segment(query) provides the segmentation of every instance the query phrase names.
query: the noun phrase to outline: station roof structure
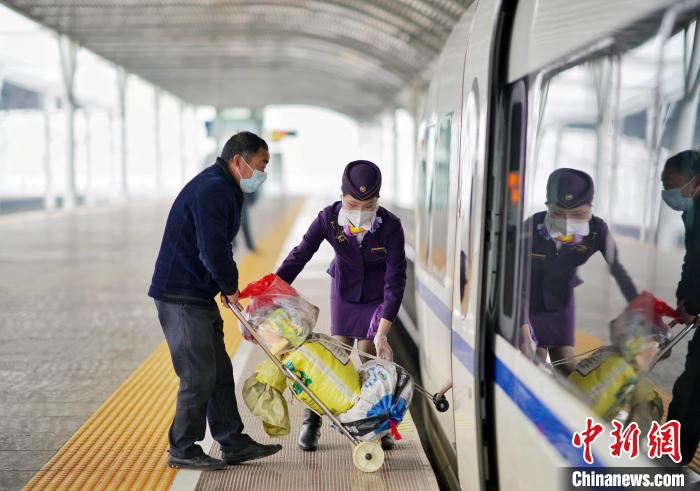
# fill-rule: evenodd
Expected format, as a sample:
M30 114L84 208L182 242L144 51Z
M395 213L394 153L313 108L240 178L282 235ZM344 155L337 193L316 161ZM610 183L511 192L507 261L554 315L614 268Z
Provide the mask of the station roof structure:
M407 87L420 86L425 82L426 72L436 58L453 27L472 0L73 0L1 0L6 5L48 27L68 36L83 46L192 104L222 107L262 107L269 104L311 104L330 108L366 121L397 102L397 96Z

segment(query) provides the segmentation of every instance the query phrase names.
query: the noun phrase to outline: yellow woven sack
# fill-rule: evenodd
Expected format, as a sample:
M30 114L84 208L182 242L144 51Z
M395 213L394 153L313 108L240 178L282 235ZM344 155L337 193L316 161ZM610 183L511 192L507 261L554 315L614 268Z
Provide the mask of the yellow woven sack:
M256 366L256 380L263 384L269 385L281 393L283 393L285 389L285 383L287 379L280 369L270 360L266 360Z
M631 398L634 392L638 377L637 371L617 352L603 348L595 352L590 356L579 363L576 368L569 376L569 380L579 388L589 397L594 411L599 415L609 420L615 417Z
M340 414L345 412L353 406L359 397L361 384L359 374L350 360L350 354L345 350L327 343L330 337L318 334L284 357L283 363L292 370L325 406L334 414ZM298 398L318 414L324 413L295 382L289 381L289 387Z

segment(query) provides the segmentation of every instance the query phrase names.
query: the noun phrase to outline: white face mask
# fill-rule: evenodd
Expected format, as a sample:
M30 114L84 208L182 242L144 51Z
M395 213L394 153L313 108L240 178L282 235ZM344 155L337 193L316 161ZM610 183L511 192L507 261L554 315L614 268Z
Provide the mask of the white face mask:
M662 190L662 197L668 206L677 211L685 212L691 209L693 206L694 201L692 197L683 196L682 191L686 187L691 183L689 183L681 187L667 190Z
M242 174L238 170L240 178L239 184L242 191L250 194L256 192L266 179L267 174L261 171L252 168L241 155L241 159L245 164L252 172L251 176L248 178L243 178Z
M376 217L377 211L347 210L345 207L341 208L341 212L351 225L358 228L362 228L366 231L370 231Z
M556 238L562 236L572 236L576 235L581 236L587 236L590 232L589 220L579 219L552 218L548 212L545 218L545 225L551 237Z

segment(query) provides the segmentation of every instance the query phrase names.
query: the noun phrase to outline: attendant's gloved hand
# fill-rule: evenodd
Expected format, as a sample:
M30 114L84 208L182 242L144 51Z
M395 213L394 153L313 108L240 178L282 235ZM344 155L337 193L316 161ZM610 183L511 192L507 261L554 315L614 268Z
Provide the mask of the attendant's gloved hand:
M377 356L382 359L390 361L393 361L393 352L388 342L386 334L381 334L377 333L374 338L374 342Z

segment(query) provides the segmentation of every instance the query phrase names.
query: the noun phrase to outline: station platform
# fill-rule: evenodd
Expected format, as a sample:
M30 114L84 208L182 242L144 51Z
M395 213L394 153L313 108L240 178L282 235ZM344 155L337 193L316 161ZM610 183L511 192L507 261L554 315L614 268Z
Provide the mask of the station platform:
M386 455L384 467L376 474L365 474L353 468L351 443L325 423L318 452L304 453L295 445L303 407L298 401L290 402L291 434L277 441L285 448L272 458L206 473L167 468L167 429L173 416L177 383L152 302L146 294L169 203L150 203L98 209L49 218L39 214L17 221L11 216L0 221L0 232L10 240L0 245L0 257L10 272L1 279L0 356L4 377L0 378L0 412L5 415L0 426L0 489L310 489L439 489L410 415L398 429L404 438ZM238 262L242 286L273 270L304 233L325 202L291 197L258 200L250 215L258 251L248 254L239 238ZM224 310L226 346L234 364L239 406L247 431L257 441L270 442L260 423L247 409L239 393L243 381L265 357L261 350L242 340L232 314ZM325 272L333 251L324 244L294 286L321 309L317 332L328 332L329 278ZM216 456L219 450L208 434L202 448ZM34 278L45 279L36 286Z

